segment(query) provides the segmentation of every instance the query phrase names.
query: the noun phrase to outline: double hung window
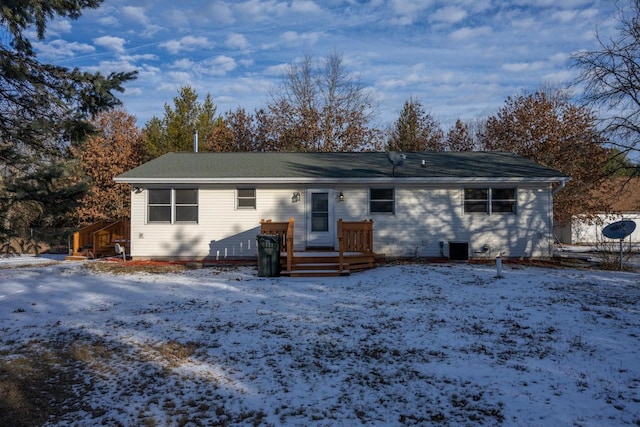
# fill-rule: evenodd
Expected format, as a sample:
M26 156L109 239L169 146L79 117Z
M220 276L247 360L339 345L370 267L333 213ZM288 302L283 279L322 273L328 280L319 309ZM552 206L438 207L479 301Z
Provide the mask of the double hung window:
M394 188L371 188L369 196L369 209L370 213L384 213L395 214L395 193Z
M149 223L167 223L190 222L198 222L198 189L148 189L147 217Z
M464 213L481 213L490 214L497 213L516 214L516 188L464 188Z
M256 209L256 188L239 188L235 191L237 191L237 209Z

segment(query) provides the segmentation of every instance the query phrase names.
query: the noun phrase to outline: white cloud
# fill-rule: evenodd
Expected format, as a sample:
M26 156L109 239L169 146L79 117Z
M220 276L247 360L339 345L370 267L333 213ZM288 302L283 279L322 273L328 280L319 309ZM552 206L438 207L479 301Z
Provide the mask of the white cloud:
M47 26L47 35L50 36L55 35L59 35L63 33L67 33L71 32L72 28L71 22L66 19L55 19L50 22Z
M575 79L575 73L571 70L563 70L557 72L544 75L542 79L544 82L557 83L569 82Z
M448 6L443 8L439 9L429 17L429 21L443 22L452 24L461 21L467 17L467 12L464 10L455 6Z
M187 72L171 72L167 73L168 77L175 83L179 84L181 86L189 85L193 79L191 74Z
M122 9L124 15L128 18L141 24L146 25L149 23L149 20L145 13L144 8L140 7L128 6L124 6Z
M487 26L483 26L479 27L465 27L452 32L449 37L454 40L465 40L474 38L488 35L492 33L491 27Z
M316 14L321 12L322 10L314 1L306 0L294 0L291 4L291 11L298 13L311 14Z
M244 50L248 48L249 44L247 40L243 35L235 33L231 33L227 38L225 44L228 48L235 49Z
M124 53L125 49L124 47L126 40L122 38L118 37L108 36L104 36L94 39L94 43L97 45L119 53Z
M288 70L289 70L290 64L277 64L279 65L270 66L265 69L264 72L265 75L274 76L280 76L285 75Z
M570 58L570 54L563 52L558 52L548 57L551 62L556 63L560 63L560 64L564 63Z
M226 24L226 25L233 24L235 20L231 7L224 1L214 1L208 8L207 18L215 23Z
M172 62L171 66L172 68L185 69L192 69L194 66L194 62L189 59L185 58Z
M144 30L140 33L145 37L153 35L164 28L152 22L146 14L145 9L141 7L129 6L124 6L122 9L123 15L127 18L144 26Z
M502 67L505 71L518 73L521 72L537 71L545 67L545 63L542 61L535 61L533 62L525 62L505 64Z
M118 20L115 16L110 15L108 16L104 16L98 19L98 22L102 25L106 27L114 27L118 26L120 22Z
M554 13L551 15L551 19L556 20L563 23L567 23L573 21L578 14L578 11L574 10L561 10L563 11L558 11Z
M315 44L321 37L323 33L319 32L309 32L300 34L294 31L286 31L281 35L281 39L288 45L290 46L306 44L306 45Z
M176 54L185 51L192 51L198 48L209 48L213 46L206 37L185 36L179 40L172 40L159 44L160 47L165 48L168 52L172 54Z
M223 55L204 61L198 64L196 68L197 71L203 74L208 75L222 76L233 70L237 67L237 63L233 58Z
M401 26L409 25L416 21L421 13L433 4L433 0L392 0L390 4L392 11L397 17L391 21Z
M37 42L33 42L33 45L39 54L45 57L56 58L61 58L72 57L79 53L84 54L96 52L93 46L87 44L74 42L68 42L60 38L49 43Z

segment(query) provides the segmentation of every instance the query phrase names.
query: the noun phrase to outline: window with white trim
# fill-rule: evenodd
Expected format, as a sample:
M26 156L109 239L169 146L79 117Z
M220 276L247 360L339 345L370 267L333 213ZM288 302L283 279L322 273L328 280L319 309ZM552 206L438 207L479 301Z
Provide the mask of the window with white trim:
M370 213L384 213L395 214L395 193L394 188L370 188L369 198L369 202L370 206L369 209Z
M256 209L256 188L239 188L236 190L237 196L237 204L236 202L237 209Z
M464 213L478 213L491 214L495 213L516 214L516 188L464 188Z
M148 210L147 219L149 223L159 223L198 222L198 189L148 189Z

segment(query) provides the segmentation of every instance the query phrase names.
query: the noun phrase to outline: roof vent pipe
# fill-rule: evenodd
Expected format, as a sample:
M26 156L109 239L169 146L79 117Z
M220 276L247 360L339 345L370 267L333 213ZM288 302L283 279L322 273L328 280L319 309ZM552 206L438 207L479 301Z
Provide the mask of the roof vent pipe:
M197 129L195 130L194 131L194 152L197 153L198 151L198 133Z

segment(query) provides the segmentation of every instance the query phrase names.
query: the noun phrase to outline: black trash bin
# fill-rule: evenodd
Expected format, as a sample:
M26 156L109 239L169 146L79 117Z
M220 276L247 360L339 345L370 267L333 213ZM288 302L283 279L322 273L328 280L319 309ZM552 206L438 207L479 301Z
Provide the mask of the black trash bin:
M280 275L280 237L276 235L257 235L258 257L258 276L263 277L275 277Z

